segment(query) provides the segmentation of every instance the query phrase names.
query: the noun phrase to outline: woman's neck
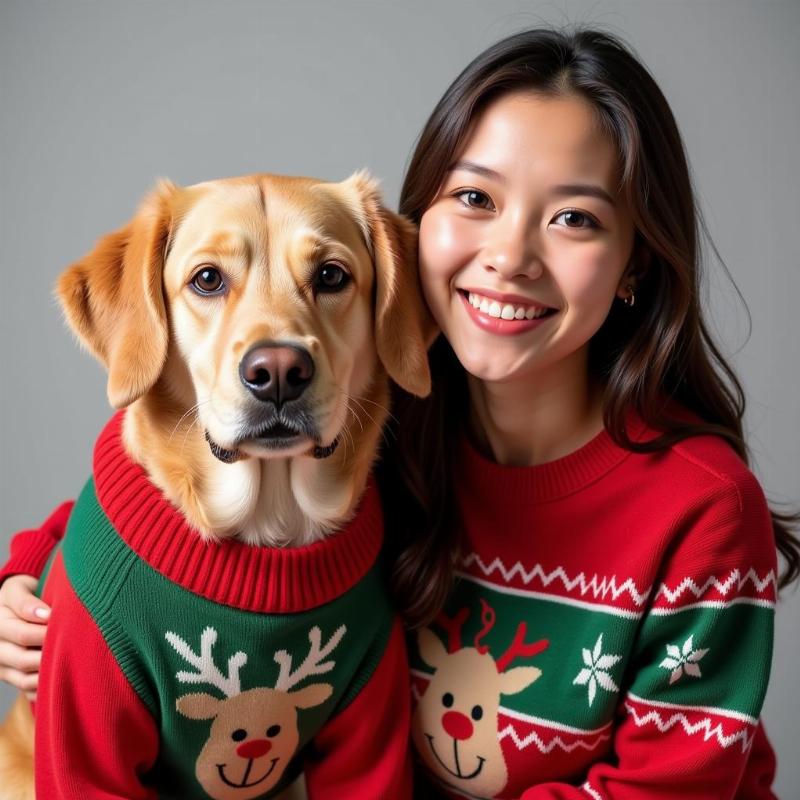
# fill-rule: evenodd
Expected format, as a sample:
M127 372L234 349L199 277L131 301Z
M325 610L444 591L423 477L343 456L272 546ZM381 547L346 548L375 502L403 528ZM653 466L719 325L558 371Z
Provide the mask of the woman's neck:
M584 355L580 365L561 363L549 369L533 372L517 379L503 382L487 382L468 375L470 397L469 428L476 446L500 465L531 466L561 458L585 445L603 430L602 389L590 379Z

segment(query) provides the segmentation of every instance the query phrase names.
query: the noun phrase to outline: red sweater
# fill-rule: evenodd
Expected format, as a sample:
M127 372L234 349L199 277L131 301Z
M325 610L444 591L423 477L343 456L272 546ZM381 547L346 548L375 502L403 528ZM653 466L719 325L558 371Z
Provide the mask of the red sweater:
M728 445L716 437L695 437L657 454L635 454L617 447L605 431L578 451L556 461L531 468L504 467L485 459L465 441L456 459L457 491L467 546L457 586L438 620L418 635L412 654L412 685L418 701L411 730L419 758L446 796L462 798L521 798L525 800L618 800L770 798L775 759L758 721L770 671L775 591L776 552L769 512L758 482ZM654 435L640 424L631 429L641 439Z
M44 648L36 714L36 796L80 800L148 798L249 798L274 796L303 769L311 798L411 797L411 763L408 750L408 671L403 635L384 588L378 559L382 540L382 517L376 488L368 487L355 517L343 530L312 545L294 548L261 548L234 541L204 543L123 450L118 414L97 440L93 477L72 510L65 536L47 573L43 598L54 607ZM50 521L41 537L56 537L63 512Z

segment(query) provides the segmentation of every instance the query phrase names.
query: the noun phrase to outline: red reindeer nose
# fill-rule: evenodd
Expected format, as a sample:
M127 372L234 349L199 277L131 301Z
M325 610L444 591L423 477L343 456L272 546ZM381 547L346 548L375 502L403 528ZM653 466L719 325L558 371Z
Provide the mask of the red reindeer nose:
M251 740L239 745L236 749L236 753L241 757L249 759L255 759L267 754L270 750L272 746L271 742L267 740Z
M465 740L470 738L473 733L473 725L466 715L455 711L449 711L443 714L441 724L447 734L457 740Z

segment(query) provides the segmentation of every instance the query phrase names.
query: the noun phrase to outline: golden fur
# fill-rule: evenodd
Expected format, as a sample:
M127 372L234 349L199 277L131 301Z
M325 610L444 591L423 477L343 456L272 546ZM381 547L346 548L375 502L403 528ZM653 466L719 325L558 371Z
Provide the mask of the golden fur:
M127 225L101 239L91 253L67 269L58 281L57 292L68 322L80 341L108 370L108 396L113 407L128 407L122 432L127 450L204 538L238 537L254 545L291 546L312 542L343 525L353 514L375 457L388 402L388 376L410 392L424 396L430 388L426 351L435 330L420 295L416 266L416 228L406 220L382 207L375 183L363 172L340 183L265 175L211 181L184 188L162 180ZM241 358L253 345L268 340L304 346L315 362L314 378L304 395L319 432L319 441L302 440L287 450L270 451L257 442L237 439L244 418L258 413L258 403L244 387L238 373ZM32 722L28 705L21 697L0 730L0 798L32 798ZM312 288L314 272L327 261L344 266L352 280L342 292L316 296ZM228 290L224 297L199 296L189 285L202 265L212 265L224 274ZM220 447L240 452L236 463L224 463L212 454L205 433ZM328 458L312 458L310 450L340 440L341 444Z

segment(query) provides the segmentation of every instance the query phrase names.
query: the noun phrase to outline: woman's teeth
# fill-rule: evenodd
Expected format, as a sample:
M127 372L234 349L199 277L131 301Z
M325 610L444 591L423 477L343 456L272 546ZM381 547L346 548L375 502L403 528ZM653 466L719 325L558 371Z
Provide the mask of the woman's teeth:
M477 309L491 317L506 320L532 320L543 316L550 310L546 307L523 306L507 304L502 304L498 302L474 293L468 293L468 299L470 304Z

